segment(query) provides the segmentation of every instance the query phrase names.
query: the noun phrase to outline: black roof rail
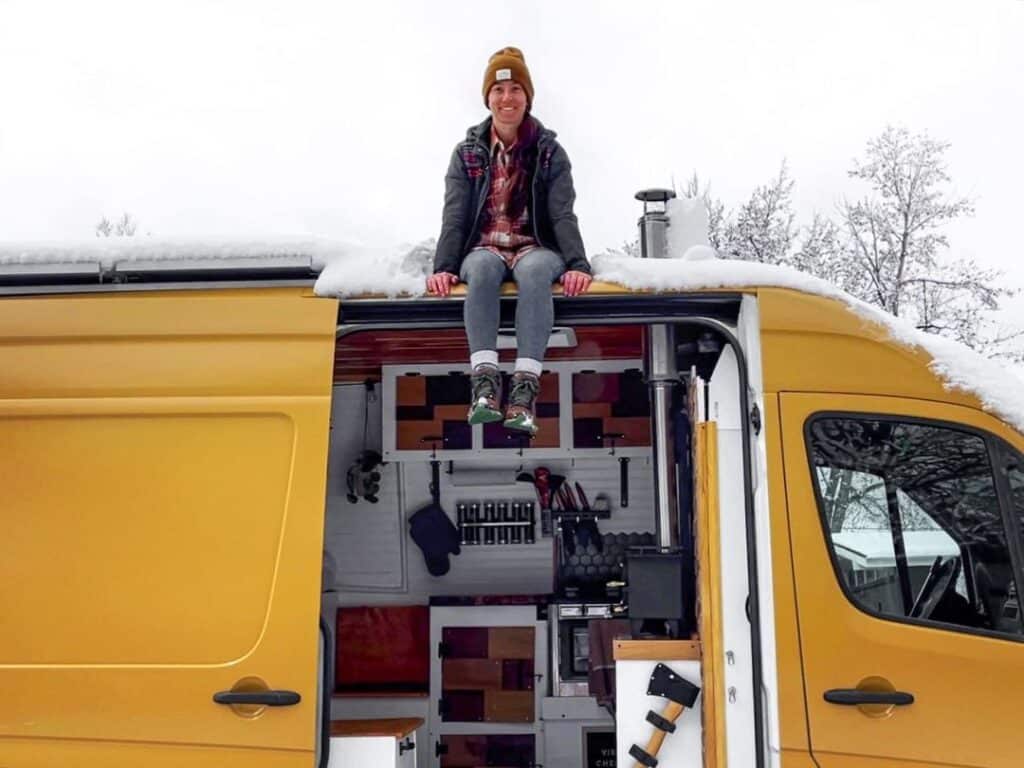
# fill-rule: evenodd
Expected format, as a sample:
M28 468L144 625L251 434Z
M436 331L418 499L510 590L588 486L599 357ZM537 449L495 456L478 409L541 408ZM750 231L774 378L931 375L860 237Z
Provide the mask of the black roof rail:
M63 288L131 285L208 283L227 284L246 282L277 281L315 281L319 270L315 267L311 256L274 256L260 257L146 259L116 259L109 263L93 260L77 262L33 262L0 264L0 289L35 288L59 289Z
M596 322L612 322L641 315L672 316L699 316L734 324L738 318L742 294L737 292L673 294L637 293L597 294L568 298L558 296L554 298L555 323L560 325L589 324ZM421 328L450 326L463 323L463 300L430 298L408 299L341 299L339 307L339 325L393 325L397 323ZM500 322L504 325L514 325L515 296L503 296L500 302Z

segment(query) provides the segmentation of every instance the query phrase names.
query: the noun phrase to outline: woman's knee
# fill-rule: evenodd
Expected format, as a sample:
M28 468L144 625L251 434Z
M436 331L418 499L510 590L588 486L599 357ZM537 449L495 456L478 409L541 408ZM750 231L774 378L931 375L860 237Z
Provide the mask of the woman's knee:
M546 249L536 249L525 254L519 259L513 271L517 284L535 284L549 287L564 271L564 262L559 254Z
M480 284L500 284L504 279L506 267L503 260L495 254L486 250L472 250L464 259L460 271L460 277L467 285Z

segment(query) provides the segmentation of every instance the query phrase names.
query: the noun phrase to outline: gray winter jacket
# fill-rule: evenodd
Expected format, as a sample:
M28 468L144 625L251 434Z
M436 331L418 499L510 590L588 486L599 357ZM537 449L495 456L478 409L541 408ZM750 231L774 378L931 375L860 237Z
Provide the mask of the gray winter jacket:
M457 275L463 258L479 240L481 232L481 218L491 182L491 117L468 130L466 139L458 144L453 152L447 173L442 225L433 266L434 272L448 272ZM542 246L558 252L566 263L566 269L591 273L573 207L575 195L568 156L556 139L556 134L537 122L540 130L536 165L531 171L529 194L529 219L534 239Z

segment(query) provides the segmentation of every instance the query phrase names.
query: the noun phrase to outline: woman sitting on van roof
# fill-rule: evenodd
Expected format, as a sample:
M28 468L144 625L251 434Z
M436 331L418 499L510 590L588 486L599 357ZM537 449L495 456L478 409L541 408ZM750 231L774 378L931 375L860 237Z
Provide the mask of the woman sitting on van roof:
M551 132L530 114L534 90L522 52L508 46L490 57L484 76L482 96L492 116L468 131L466 139L455 147L447 173L443 221L434 262L434 273L427 280L428 291L445 297L460 279L467 284L464 318L471 356L472 400L467 420L473 424L503 420L507 428L536 433L534 405L539 389L542 362L553 321L552 284L558 279L566 296L582 295L590 286L591 274L573 207L575 195L568 156ZM499 291L503 280L514 279L519 290L516 313L517 356L505 414L501 412L501 379L498 368Z

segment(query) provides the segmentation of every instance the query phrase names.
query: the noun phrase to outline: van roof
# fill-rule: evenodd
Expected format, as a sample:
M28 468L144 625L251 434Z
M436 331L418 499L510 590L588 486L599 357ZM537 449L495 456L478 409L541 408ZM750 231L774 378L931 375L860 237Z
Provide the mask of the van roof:
M0 243L0 292L5 287L134 283L141 287L151 283L186 282L286 281L313 284L316 295L350 300L371 298L422 299L434 249L433 240L392 250L312 237L195 238L115 237L76 241L24 242ZM922 351L932 358L928 368L949 388L976 397L982 406L1024 432L1024 383L1015 374L954 341L918 331L911 324L847 294L830 283L788 267L719 259L640 259L609 251L593 257L594 294L673 293L728 291L732 293L798 293L832 300L818 305L822 313L813 318L820 328L829 325L828 317L849 324L851 315L880 341Z
M198 238L98 237L90 240L66 241L0 242L0 287L142 283L253 279L259 280L302 279L313 282L332 251L326 241L292 238Z

